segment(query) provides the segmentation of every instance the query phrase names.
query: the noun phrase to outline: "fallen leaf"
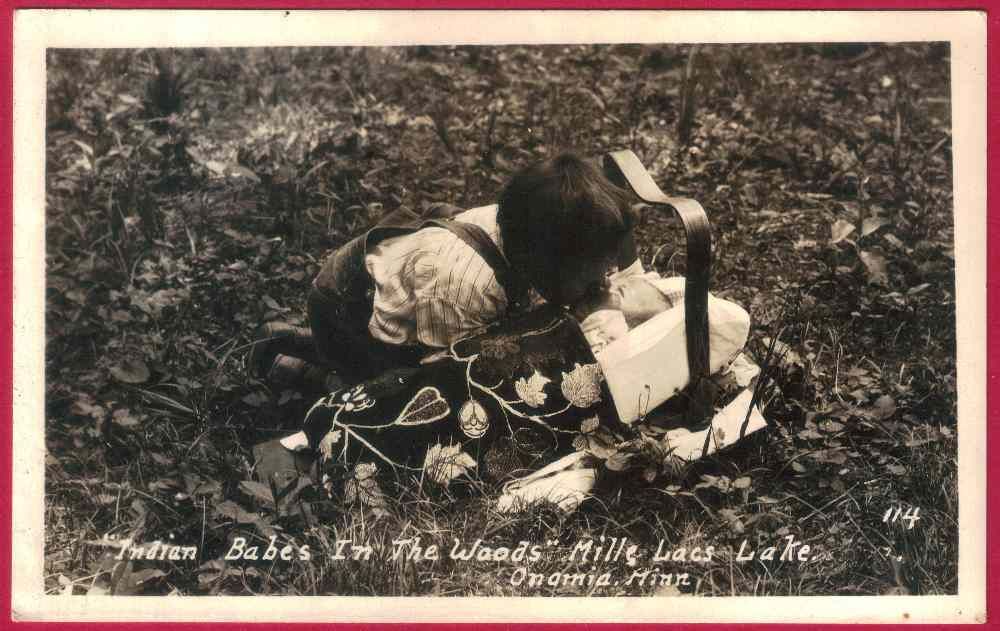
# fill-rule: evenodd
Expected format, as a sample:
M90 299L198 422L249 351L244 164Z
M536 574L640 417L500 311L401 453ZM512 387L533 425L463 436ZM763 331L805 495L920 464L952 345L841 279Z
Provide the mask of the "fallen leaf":
M245 494L263 503L270 505L274 503L271 488L264 484L254 481L244 480L240 482L239 487Z
M168 456L155 452L148 452L152 460L156 463L162 466L173 466L174 460Z
M732 482L727 476L715 476L708 474L704 474L700 477L702 481L695 485L694 489L703 488L715 488L724 493L729 493L732 489Z
M140 359L125 360L120 366L115 366L110 369L113 376L118 380L125 383L134 384L144 383L149 380L151 374L147 365Z
M815 440L822 439L823 435L819 433L819 432L812 428L808 428L798 432L796 435L801 439L806 440Z
M241 401L253 407L259 407L268 401L268 397L267 396L257 392L252 392L241 398Z
M861 235L864 237L873 233L882 227L891 224L890 220L883 217L873 216L869 216L863 221Z
M213 582L232 571L232 568L227 570L225 562L220 559L214 559L203 564L197 569L198 575L198 581L200 585L206 585Z
M265 294L262 298L262 300L266 306L270 309L277 311L288 311L288 309L281 306L277 303L277 301L268 295Z
M859 249L858 254L868 273L868 279L870 283L885 285L888 284L887 260L881 255Z
M893 234L889 233L885 233L883 236L886 241L891 245L896 248L902 250L906 250L905 244L897 237Z
M57 579L62 589L60 593L61 596L69 596L73 595L73 582L62 574L60 574Z
M193 490L193 495L213 495L222 491L222 485L217 481L207 481L200 484Z
M721 509L717 512L721 516L729 523L735 533L740 534L745 531L745 526L734 509Z
M580 429L581 433L586 434L590 433L597 429L599 423L599 419L595 416L585 419L581 424Z
M611 471L624 471L629 467L629 463L635 454L617 452L608 457L605 463L606 467Z
M94 152L93 148L89 145L79 140L72 140L72 142L82 149L88 156L93 156Z
M831 243L836 244L848 237L855 229L854 225L842 219L837 219L831 226Z
M129 565L115 586L115 595L123 596L134 595L138 593L141 588L143 583L166 576L164 571L157 569L147 569L136 571L131 571L131 565Z
M653 596L660 597L677 597L685 595L676 586L669 582L668 582L663 586L658 588L653 592Z
M75 414L79 416L89 416L97 420L103 419L106 413L103 407L92 403L87 395L83 395L83 397L74 402L70 409Z
M882 420L892 416L896 410L896 405L894 399L888 395L883 395L875 401L874 406L876 414L880 420Z
M140 419L133 416L128 408L123 408L115 411L112 416L112 419L114 423L123 427L134 427L140 423Z
M844 464L847 460L847 456L841 450L833 449L828 449L809 453L808 456L816 461L824 463L830 463L840 465Z
M215 513L229 518L239 523L253 523L259 519L258 515L247 511L230 499L219 504L215 509Z
M219 175L224 175L226 171L226 164L213 160L209 160L204 162L204 166L208 168L211 171Z
M256 183L260 183L261 181L259 177L254 172L247 168L240 165L234 165L229 167L229 173L234 176L249 179Z
M845 428L844 424L836 421L830 420L825 420L818 423L818 428L822 431L829 433L835 433L840 431Z

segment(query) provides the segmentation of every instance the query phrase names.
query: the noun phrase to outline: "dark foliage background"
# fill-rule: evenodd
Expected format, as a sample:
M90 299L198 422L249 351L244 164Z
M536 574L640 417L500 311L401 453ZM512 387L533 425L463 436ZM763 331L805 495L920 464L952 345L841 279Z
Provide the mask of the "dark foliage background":
M690 571L697 584L680 590L705 595L955 593L957 558L955 309L948 47L924 43L895 45L794 45L128 50L51 50L47 58L46 588L64 593L224 593L514 595L581 593L580 587L512 588L506 581L517 564L402 563L383 551L368 561L331 562L322 558L334 540L351 537L377 546L414 529L449 548L453 537L512 545L521 540L556 540L566 549L581 537L628 536L653 548L660 538L674 547L714 544L721 555L711 564L662 563L662 571ZM617 482L569 517L544 509L515 518L496 514L479 484L456 494L413 482L379 515L327 501L311 489L296 489L297 506L252 483L250 446L295 428L306 402L293 392L270 392L240 371L252 327L267 319L302 321L306 291L323 255L398 205L489 203L515 168L566 147L588 154L633 148L668 193L697 198L712 216L716 260L713 291L748 308L754 320L750 350L757 354L779 333L785 360L765 401L773 427L730 452L650 483ZM647 213L638 233L646 267L683 274L681 229L668 217ZM220 558L236 535L264 543L270 535L314 548L312 563L226 563ZM198 544L198 562L118 562L104 536ZM823 552L808 564L729 563L740 541L773 542L791 534ZM582 593L678 593L676 589L611 586ZM919 521L882 521L886 511L920 507ZM564 555L552 552L531 571L565 570Z

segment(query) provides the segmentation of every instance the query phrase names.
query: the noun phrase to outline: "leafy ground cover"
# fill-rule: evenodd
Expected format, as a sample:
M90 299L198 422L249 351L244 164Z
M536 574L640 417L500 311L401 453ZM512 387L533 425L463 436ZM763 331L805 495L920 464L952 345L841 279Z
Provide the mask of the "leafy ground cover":
M955 593L957 546L955 307L948 48L934 43L893 46L665 46L457 48L49 51L48 62L46 213L46 590L65 593L452 595L689 594L701 595ZM276 491L252 481L251 445L295 429L308 402L247 379L240 366L254 325L272 318L302 323L306 291L325 254L401 203L416 208L441 201L469 206L490 202L512 170L563 146L591 155L623 146L634 149L666 191L700 200L713 221L715 293L746 306L754 321L750 351L759 358L777 336L783 359L763 400L771 427L726 453L653 480L604 479L595 498L569 516L546 508L515 516L496 513L489 489L475 480L446 490L422 479L403 485L378 511L328 500L311 488ZM578 541L626 537L646 549L686 550L656 564L606 564L612 582L514 584L520 566L538 574L590 572L595 564L569 555ZM665 274L683 273L682 235L671 218L648 213L638 231L642 261ZM238 536L251 545L310 545L312 559L228 561L223 558ZM194 560L118 560L118 541L196 545ZM457 538L465 547L542 546L530 564L501 556L474 563L447 554ZM737 559L741 547L784 546L789 537L814 549L808 561ZM393 554L392 540L415 536L446 551L440 559L417 562ZM689 572L690 585L627 579L645 566L664 574ZM370 558L332 559L345 538L372 546ZM692 562L692 551L714 546L712 561Z

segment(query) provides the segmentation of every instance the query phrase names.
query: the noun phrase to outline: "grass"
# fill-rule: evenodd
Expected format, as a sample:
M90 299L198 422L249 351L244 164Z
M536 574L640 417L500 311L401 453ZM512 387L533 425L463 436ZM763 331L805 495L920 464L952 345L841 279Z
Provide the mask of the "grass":
M923 44L855 49L829 46L604 47L188 50L165 54L136 50L50 51L47 106L46 591L167 594L540 595L780 595L954 593L957 589L957 498L954 275L947 47ZM397 481L383 510L348 506L305 488L296 507L276 506L240 486L252 478L251 445L295 430L309 401L246 379L240 363L254 325L269 318L302 322L305 292L324 254L400 203L416 208L442 200L468 207L491 200L512 169L569 145L588 155L619 147L633 148L667 191L697 198L712 216L715 259L713 292L747 307L754 321L750 351L758 356L777 333L790 350L763 400L772 427L729 451L648 482L606 472L593 498L571 515L547 507L509 516L495 511L496 489L475 478L447 490L417 478ZM664 274L683 273L682 236L670 218L649 213L637 230L642 259ZM198 560L117 562L104 536L197 544ZM265 549L273 534L278 545L310 546L311 560L222 562L236 536ZM626 537L645 554L636 564L586 562L571 555L575 545ZM537 560L461 561L448 555L457 538L462 546L538 547ZM437 560L393 559L393 541L415 535L442 551ZM371 545L368 559L330 559L340 540ZM806 562L779 559L788 536L813 550ZM566 582L512 585L519 567L543 577L571 575ZM882 517L895 507L921 509L912 529ZM688 574L688 584L628 578L649 567L664 575ZM831 244L831 226L840 219L855 228L847 240ZM659 545L685 558L650 562ZM690 553L713 545L712 561L691 561ZM737 560L743 542L758 557ZM775 560L758 559L773 544Z

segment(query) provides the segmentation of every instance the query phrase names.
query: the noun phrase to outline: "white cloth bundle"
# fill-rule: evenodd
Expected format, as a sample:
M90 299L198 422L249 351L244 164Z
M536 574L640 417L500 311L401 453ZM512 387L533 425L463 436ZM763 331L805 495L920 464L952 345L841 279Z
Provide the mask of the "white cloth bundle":
M589 494L596 483L597 476L596 461L594 457L585 452L578 451L564 457L529 475L510 482L504 487L503 492L497 503L497 510L502 513L524 510L540 502L552 503L567 513L574 511Z

